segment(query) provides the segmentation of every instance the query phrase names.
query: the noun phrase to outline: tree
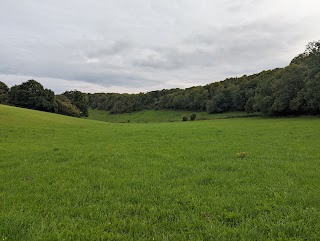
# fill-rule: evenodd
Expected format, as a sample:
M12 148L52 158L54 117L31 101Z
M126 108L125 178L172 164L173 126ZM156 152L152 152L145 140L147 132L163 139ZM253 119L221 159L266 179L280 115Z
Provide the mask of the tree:
M7 85L4 83L0 81L0 103L5 103L7 102L9 89Z
M229 110L228 106L228 102L226 100L226 96L221 92L213 97L213 99L207 102L207 112L210 113L217 113L224 112Z
M273 113L282 114L287 114L295 112L299 110L296 100L301 89L304 87L305 83L304 81L305 79L304 75L308 70L303 66L295 65L291 65L285 68L284 68L282 73L281 78L274 80L272 88L273 90L272 95L274 98L274 102L272 106L270 111Z
M71 102L66 96L62 95L56 95L55 98L56 105L55 109L55 113L71 116L78 117L82 116L81 115L81 111L75 106L71 103Z
M62 94L68 98L74 106L76 106L81 112L81 116L83 116L87 117L88 115L88 107L89 102L88 95L79 91L75 90L73 91L67 91Z
M303 93L304 97L303 99L306 100L306 108L309 114L319 114L320 112L320 72L316 77L307 81L305 89Z
M311 54L319 54L320 52L320 41L312 41L314 42L309 42L309 43L306 47L306 49L304 53Z
M19 85L16 85L10 88L8 95L8 103L17 106L32 109L50 112L54 112L54 107L55 103L54 98L54 92L48 89L44 89L44 87L38 82L34 80L30 80Z

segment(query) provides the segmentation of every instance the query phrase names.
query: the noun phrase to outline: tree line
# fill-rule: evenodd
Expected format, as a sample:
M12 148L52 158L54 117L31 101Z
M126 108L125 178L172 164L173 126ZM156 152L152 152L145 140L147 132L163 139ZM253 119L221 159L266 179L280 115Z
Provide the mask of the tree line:
M305 51L293 59L287 67L270 70L247 76L232 78L202 86L196 86L185 89L167 89L136 94L100 93L88 94L77 91L67 91L60 95L56 95L50 90L44 89L42 85L33 80L8 88L4 83L0 82L0 102L28 108L75 116L88 116L88 107L107 111L111 113L126 113L148 109L160 110L165 109L200 111L206 111L210 113L215 113L231 111L261 112L268 115L314 114L320 114L320 41L309 43Z
M26 108L43 111L78 117L84 116L88 116L88 95L79 91L67 91L60 95L55 95L53 91L49 89L45 89L40 83L34 80L30 80L19 85L15 85L10 88L4 83L0 81L0 103Z
M133 94L98 93L92 94L88 94L90 107L108 111L111 113L121 113L132 112L147 109L169 109L199 111L206 111L209 113L216 113L230 111L262 112L269 115L310 114L320 114L320 41L309 43L305 51L292 60L289 66L261 72L250 76L245 75L237 78L229 78L223 81L213 83L203 86L197 86L185 89L176 89L153 91L145 93Z

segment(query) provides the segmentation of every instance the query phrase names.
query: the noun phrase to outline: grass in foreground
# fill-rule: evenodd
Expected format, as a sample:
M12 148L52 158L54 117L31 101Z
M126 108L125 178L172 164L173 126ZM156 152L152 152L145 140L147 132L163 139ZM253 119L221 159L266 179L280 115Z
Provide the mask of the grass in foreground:
M107 111L100 110L96 109L89 109L89 115L88 119L98 120L107 122L118 123L140 123L159 122L157 123L164 122L172 122L181 121L183 115L187 115L190 121L190 116L193 112L191 111L167 110L147 110L130 113L116 114L111 114ZM209 114L206 112L195 112L197 116L196 120L204 120L219 119L230 118L249 117L253 117L261 114L259 113L248 114L244 112L229 112L225 113Z
M316 118L268 119L259 118L227 119L207 121L139 124L115 124L68 117L0 105L0 240L267 240L317 240L320 236L320 149L320 120ZM249 155L241 159L235 155L242 151Z

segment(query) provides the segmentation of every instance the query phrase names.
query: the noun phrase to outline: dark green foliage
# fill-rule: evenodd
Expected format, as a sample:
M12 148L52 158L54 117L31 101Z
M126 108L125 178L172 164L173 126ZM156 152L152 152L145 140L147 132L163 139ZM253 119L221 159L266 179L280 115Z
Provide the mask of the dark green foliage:
M195 117L197 117L195 113L192 113L190 116L190 120L193 121L197 118Z
M79 91L75 90L73 91L67 91L62 94L63 95L67 97L71 102L71 103L79 109L81 113L81 116L83 116L87 117L88 115L88 101L89 103L88 95Z
M52 112L60 114L65 115L80 117L82 112L74 105L72 103L67 97L63 95L59 95L55 96L52 90L46 89L38 82L34 80L29 80L19 85L15 85L9 89L4 83L0 82L0 103L8 103L8 104L21 107L49 112ZM76 99L77 95L86 95L78 92L73 95L69 94Z
M255 96L255 109L263 112L267 114L280 114L300 113L303 111L301 107L301 103L302 99L299 93L304 88L305 82L306 67L293 64L283 69L276 70L261 83L258 85L257 92Z
M182 117L182 121L187 121L188 120L188 116L187 115L183 115Z
M9 89L7 85L4 83L0 81L0 103L5 103L7 102Z
M8 94L8 103L17 106L32 109L50 112L54 112L55 103L54 98L54 92L48 89L44 89L44 87L38 82L34 80L30 80L19 85L16 85L11 88Z
M306 82L305 88L303 93L298 96L302 99L297 99L302 103L301 106L304 109L302 110L307 110L311 111L315 113L320 113L320 74L318 74L318 75L311 79Z
M81 116L81 112L77 107L73 105L69 99L64 95L56 95L55 98L56 103L56 107L55 112L59 114L71 116L80 117Z

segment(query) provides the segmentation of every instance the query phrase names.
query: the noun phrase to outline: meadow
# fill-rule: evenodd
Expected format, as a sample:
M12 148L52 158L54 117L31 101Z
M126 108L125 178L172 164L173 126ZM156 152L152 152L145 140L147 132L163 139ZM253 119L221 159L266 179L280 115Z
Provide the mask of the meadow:
M320 119L315 117L297 118L265 118L261 117L217 119L185 122L111 123L87 119L83 119L0 105L0 240L319 240L320 234ZM248 153L243 159L236 155L240 152Z
M198 120L204 120L223 119L230 118L249 117L260 116L262 113L252 113L248 114L244 112L236 111L220 113L213 114L209 114L206 112L197 112L177 110L147 110L134 112L130 113L116 114L110 114L110 112L96 109L89 109L89 115L88 119L98 120L107 122L116 123L147 123L152 122L156 123L165 122L177 122L182 120L182 116L187 115L190 121L190 114L195 113L197 117L195 118Z

